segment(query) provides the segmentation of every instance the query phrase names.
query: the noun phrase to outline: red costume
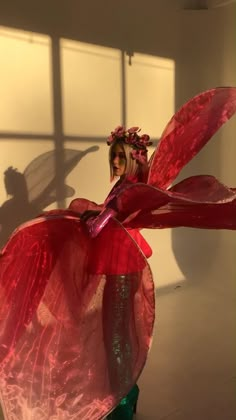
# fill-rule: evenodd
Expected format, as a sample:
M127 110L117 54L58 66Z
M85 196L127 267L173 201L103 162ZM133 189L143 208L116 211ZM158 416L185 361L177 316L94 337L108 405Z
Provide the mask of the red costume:
M223 185L212 176L197 176L186 179L175 186L170 187L183 166L202 148L222 124L236 112L236 88L218 88L202 93L183 106L170 121L151 160L147 183L123 183L112 191L118 220L111 219L95 239L89 237L86 225L80 221L78 214L94 206L90 201L79 199L73 202L69 210L52 211L23 225L15 231L2 251L0 262L0 391L5 420L50 420L97 420L105 417L130 390L143 369L151 342L155 311L154 304L154 288L151 272L144 254L150 251L135 229L183 226L219 229L236 229L236 190ZM115 357L117 362L112 373L111 367ZM138 237L140 241L142 251L136 243ZM112 318L107 315L112 307ZM109 200L104 204L109 208Z

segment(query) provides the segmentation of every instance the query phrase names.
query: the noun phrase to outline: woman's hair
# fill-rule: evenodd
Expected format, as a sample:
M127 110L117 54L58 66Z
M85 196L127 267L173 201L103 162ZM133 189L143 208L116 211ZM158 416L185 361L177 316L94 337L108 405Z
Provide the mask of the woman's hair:
M131 145L125 143L121 140L117 140L110 146L109 155L110 172L111 182L114 178L114 174L112 162L112 156L114 147L118 144L123 150L124 151L126 160L125 175L126 176L130 178L135 178L139 181L144 181L145 175L147 171L147 153L146 156L146 165L145 162L141 163L135 159L132 155L133 147L132 149Z

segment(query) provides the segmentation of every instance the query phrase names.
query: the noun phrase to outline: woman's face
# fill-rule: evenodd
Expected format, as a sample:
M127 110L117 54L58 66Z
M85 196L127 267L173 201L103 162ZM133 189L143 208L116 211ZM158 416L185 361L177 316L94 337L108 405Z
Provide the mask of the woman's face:
M114 176L119 176L119 177L125 174L126 166L126 156L123 148L121 144L118 143L114 145L111 152L111 162L110 162L112 167Z

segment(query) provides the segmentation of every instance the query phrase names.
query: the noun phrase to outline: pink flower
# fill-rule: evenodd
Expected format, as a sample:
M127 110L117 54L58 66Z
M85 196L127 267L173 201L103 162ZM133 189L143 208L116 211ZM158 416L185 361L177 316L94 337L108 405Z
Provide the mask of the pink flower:
M132 127L126 131L129 133L132 134L139 132L140 130L141 132L141 128L137 127Z
M128 144L135 145L137 142L139 137L138 136L135 132L133 133L128 133L130 134L126 137L125 142Z
M116 136L117 138L121 138L125 136L126 132L125 128L122 126L118 126L111 134Z
M124 138L126 134L125 128L122 126L117 126L114 131L112 131L110 136L109 136L107 140L107 144L110 145L115 141L118 139Z
M150 135L144 134L140 137L140 141L141 141L145 144L149 141L150 137L148 136Z
M114 140L115 140L115 137L112 136L114 135L110 135L107 140L107 144L110 145L111 145Z
M141 164L145 164L147 162L147 158L146 151L139 149L140 150L134 149L136 150L132 150L131 153L132 158L141 163Z
M149 141L150 139L149 135L145 134L144 134L140 137L139 141L140 145L142 145L146 147L146 146L150 146L152 143L153 142Z

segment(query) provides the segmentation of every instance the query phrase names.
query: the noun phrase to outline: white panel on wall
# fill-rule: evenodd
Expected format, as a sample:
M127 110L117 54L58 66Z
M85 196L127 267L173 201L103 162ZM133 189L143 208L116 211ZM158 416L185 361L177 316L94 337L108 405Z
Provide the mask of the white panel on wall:
M62 68L63 108L64 116L64 133L67 135L90 136L94 137L107 135L107 130L111 130L120 123L121 119L121 54L119 50L68 40L61 40Z
M0 27L0 55L1 59L0 74L0 130L4 131L32 133L51 133L53 129L52 110L51 79L50 37L19 30L14 30Z
M129 60L127 56L126 61L126 72L127 76L126 81L127 118L127 126L141 126L144 132L148 132L152 137L159 138L164 128L168 121L174 113L175 99L175 64L173 60L159 57L135 53L131 61L131 65L129 65Z

